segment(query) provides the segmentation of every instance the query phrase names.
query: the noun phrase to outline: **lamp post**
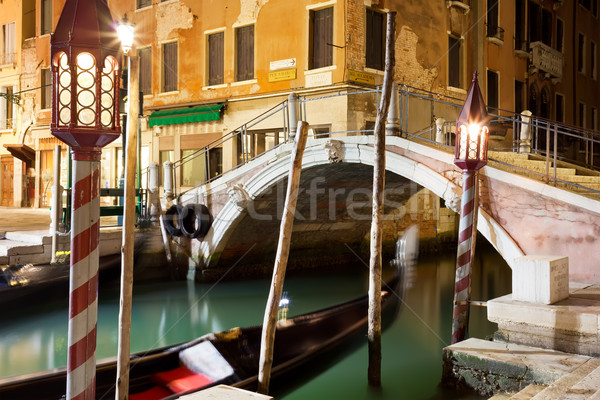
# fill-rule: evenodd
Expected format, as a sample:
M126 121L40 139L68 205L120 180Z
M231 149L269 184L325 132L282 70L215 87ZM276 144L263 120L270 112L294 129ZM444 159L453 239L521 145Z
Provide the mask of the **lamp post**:
M97 324L97 301L99 254L98 250L100 210L99 202L101 148L119 137L121 128L118 111L119 75L120 71L118 38L106 0L67 0L51 40L52 86L52 112L51 133L71 147L73 162L72 193L70 282L67 370L67 399L95 399L95 359Z
M478 84L477 71L473 76L473 81L462 109L457 120L457 127L454 164L463 170L463 188L461 203L455 285L452 331L452 344L464 340L468 325L469 311L471 262L474 246L476 228L474 224L474 215L477 211L475 206L476 184L476 172L487 163L487 150L488 140L487 113L485 103Z
M121 41L122 47L128 61L128 75L127 127L126 144L126 148L124 194L124 213L122 243L121 251L122 255L119 325L117 370L116 393L115 399L127 399L129 384L130 344L132 294L135 233L135 176L137 161L137 136L139 113L139 63L133 47L134 33L134 26L128 21L126 13L118 28L119 37Z

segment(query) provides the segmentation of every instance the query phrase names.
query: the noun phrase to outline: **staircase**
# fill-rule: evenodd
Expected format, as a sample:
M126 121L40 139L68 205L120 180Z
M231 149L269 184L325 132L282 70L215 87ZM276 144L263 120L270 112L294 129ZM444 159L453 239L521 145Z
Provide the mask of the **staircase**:
M43 231L27 231L3 232L0 242L0 265L12 265L30 263L36 264L49 262L51 257L51 238L47 230Z
M575 400L583 400L585 399L600 400L600 359L596 358L592 358L569 373L563 376L554 382L548 385L530 384L522 390L516 393L500 393L488 399L490 400Z
M502 169L537 180L544 181L547 179L548 183L555 186L596 200L600 200L600 172L582 167L562 161L557 161L556 176L558 182L554 183L554 162L550 159L548 175L546 178L546 159L541 156L530 154L506 152L494 151L488 151L488 158L492 166Z

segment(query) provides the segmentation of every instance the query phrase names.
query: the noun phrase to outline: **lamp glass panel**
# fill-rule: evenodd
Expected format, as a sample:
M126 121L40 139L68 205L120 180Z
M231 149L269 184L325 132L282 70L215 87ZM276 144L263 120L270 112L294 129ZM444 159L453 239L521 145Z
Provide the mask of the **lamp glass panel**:
M115 109L114 88L117 65L116 58L109 56L105 59L101 79L101 124L106 127L111 126L113 121L113 110Z
M71 73L69 69L68 58L65 52L61 52L58 56L58 98L59 102L58 106L59 118L58 125L68 125L71 121Z
M79 54L76 59L77 77L77 121L78 125L83 125L88 126L94 124L96 116L95 111L96 98L95 94L96 90L96 74L95 61L92 55L89 53L84 52Z

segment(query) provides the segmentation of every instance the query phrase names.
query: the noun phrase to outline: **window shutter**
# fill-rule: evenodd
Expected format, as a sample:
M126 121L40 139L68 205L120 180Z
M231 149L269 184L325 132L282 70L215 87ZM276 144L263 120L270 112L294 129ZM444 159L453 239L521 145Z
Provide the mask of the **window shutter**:
M42 0L42 7L41 34L46 34L51 33L52 27L52 0Z
M171 42L163 45L163 92L176 91L178 87L177 84L177 69L178 63L177 42Z
M139 49L139 61L140 65L139 72L139 87L140 91L142 91L144 95L152 94L152 88L151 84L152 80L152 72L151 47Z
M369 9L367 9L366 18L367 16L367 24L366 35L367 39L366 44L366 66L373 69L384 70L384 54L383 49L384 45L383 14Z
M460 40L449 36L449 46L448 81L449 86L454 87L461 88L460 74L461 70L460 63Z
M331 65L333 57L333 50L331 44L333 44L333 7L324 9L313 12L313 68L319 68Z
M224 83L224 32L213 34L208 36L209 44L209 85L216 85Z
M251 25L237 29L237 66L236 80L239 81L254 79L254 26Z

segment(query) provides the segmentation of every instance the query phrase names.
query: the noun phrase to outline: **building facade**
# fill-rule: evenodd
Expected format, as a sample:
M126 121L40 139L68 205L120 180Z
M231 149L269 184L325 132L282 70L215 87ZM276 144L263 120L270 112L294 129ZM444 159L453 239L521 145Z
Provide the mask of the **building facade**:
M597 131L600 90L597 79L599 34L597 0L507 0L438 0L425 2L414 0L108 0L114 19L121 19L126 15L135 24L136 50L141 64L139 82L143 97L143 116L141 120L141 165L144 170L150 162L188 160L175 169L175 184L183 189L197 185L281 142L290 131L289 119L269 115L268 111L283 103L292 94L303 99L337 93L323 102L304 102L300 117L308 120L312 134L336 136L336 131L367 135L375 122L376 94L350 95L344 94L372 89L383 82L386 12L396 10L395 82L436 95L463 99L476 70L491 113L512 117L527 109L537 116ZM2 205L48 207L54 146L61 143L49 133L50 34L59 18L65 0L4 0L0 5L3 44L0 59L10 63L0 65L0 154L3 164L12 165L12 179L1 175ZM121 140L114 141L102 151L102 186L118 187L123 167ZM453 107L411 107L408 124L412 127L432 126L438 117L452 122L457 116ZM493 147L510 147L514 137L512 127L498 122L492 129ZM67 185L68 150L63 147L61 184ZM581 146L567 143L564 149L579 157ZM10 93L19 95L19 103L9 102ZM199 157L194 156L211 144L211 149ZM241 130L245 135L224 141Z

